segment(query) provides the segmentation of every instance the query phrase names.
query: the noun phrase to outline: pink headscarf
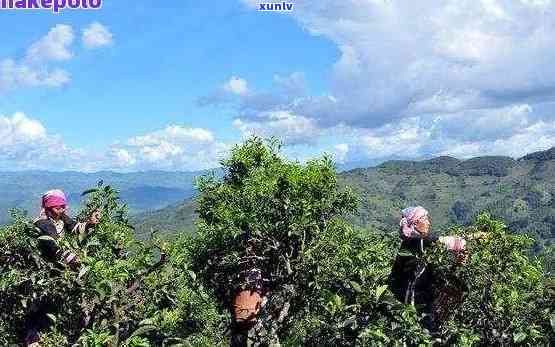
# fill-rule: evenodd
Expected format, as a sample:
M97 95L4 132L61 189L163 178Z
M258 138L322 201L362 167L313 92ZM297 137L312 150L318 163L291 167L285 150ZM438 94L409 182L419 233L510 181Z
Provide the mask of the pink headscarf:
M42 199L42 208L45 209L58 206L66 206L67 204L67 200L65 195L63 191L58 189L54 189L56 190L50 190L43 194Z
M416 207L409 207L403 210L402 211L402 217L400 221L400 232L401 238L405 238L408 239L413 238L417 238L421 237L420 233L416 230L415 226L418 221L422 218L428 215L428 211L422 207L418 206ZM465 250L466 246L466 241L464 238L456 236L448 236L442 238L442 243L444 243L447 249L458 252Z
M420 219L428 215L428 211L419 205L415 207L409 207L401 211L402 215L400 222L400 236L403 238L410 238L421 237L420 233L416 230L415 225Z

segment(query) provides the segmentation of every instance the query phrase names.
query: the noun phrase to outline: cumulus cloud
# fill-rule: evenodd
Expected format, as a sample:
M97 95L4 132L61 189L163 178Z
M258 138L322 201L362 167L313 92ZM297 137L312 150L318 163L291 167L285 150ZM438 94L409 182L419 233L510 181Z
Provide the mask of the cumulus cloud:
M40 122L36 120L30 119L23 113L17 113L10 117L0 117L0 144L3 146L9 146L23 142L46 139L46 130Z
M197 104L200 106L219 106L231 103L246 97L250 94L249 86L248 85L248 81L240 77L232 76L231 78L223 83L215 90L208 95L203 96L197 99Z
M335 43L340 56L331 69L331 81L322 95L310 95L305 89L299 90L286 98L272 90L258 95L265 95L263 102L247 97L240 100L243 118L257 119L258 114L277 109L314 122L319 135L349 147L345 159L401 157L416 158L439 154L450 154L464 157L480 154L497 154L520 155L527 151L545 148L554 144L550 126L554 119L555 108L552 104L541 115L536 111L555 97L555 72L552 62L555 57L555 24L551 19L555 4L547 0L524 0L508 2L493 0L436 2L432 1L404 2L395 0L343 1L324 0L318 2L304 0L296 2L292 15L310 34L324 37ZM270 119L257 127L272 129ZM350 130L340 136L335 130L339 127ZM256 8L257 1L243 0L249 6Z
M198 102L202 105L217 105L230 104L235 107L237 113L232 126L239 130L243 137L255 135L267 138L276 136L287 145L313 144L321 134L321 129L314 119L297 114L292 111L296 101L307 93L305 77L302 73L296 72L286 76L274 75L271 90L267 91L258 90L250 87L248 81L239 77L233 77L224 83L212 94L201 98Z
M0 168L5 170L28 169L48 169L52 170L71 169L82 169L83 154L81 151L72 149L65 145L59 136L49 134L43 124L37 120L30 118L23 113L16 113L11 116L0 116Z
M176 125L172 125L160 130L131 138L122 143L114 144L108 154L114 167L130 170L135 169L156 169L190 171L200 170L217 167L220 160L230 147L226 144L216 140L212 132L201 128L193 128Z
M238 77L233 76L230 80L223 85L223 90L232 94L238 95L241 96L245 96L249 93L248 84L246 80Z
M0 116L0 170L16 170L35 169L59 171L64 170L92 171L105 170L133 171L140 170L167 170L194 171L218 167L220 161L229 150L231 145L217 140L212 132L206 129L172 125L160 130L126 139L125 141L113 144L104 151L94 152L68 146L60 136L49 133L47 129L39 120L31 118L19 112L11 116Z
M35 66L19 63L11 59L0 60L0 93L6 91L22 87L60 87L69 83L71 78L68 72L60 68L55 68L51 69L47 67L38 68Z
M43 37L31 45L28 49L26 55L26 60L33 62L58 61L63 61L71 59L73 55L70 48L74 40L74 35L72 27L68 25L59 24L54 27Z
M347 128L343 131L349 134L344 138L351 139L348 152L344 157L344 161L373 160L428 158L443 155L447 155L462 158L487 155L506 155L517 158L534 151L543 150L555 146L555 119L544 119L536 114L530 105L523 104L501 109L489 109L478 111L470 117L466 118L464 114L455 114L447 118L441 117L430 118L422 117L416 117L405 119L400 124L388 124L374 129L354 128Z
M293 114L286 111L271 111L258 114L259 120L249 120L235 119L232 125L242 133L243 137L248 137L254 135L266 138L273 137L279 138L285 145L310 144L317 140L321 131L314 120Z
M339 143L341 144L336 144L334 147L334 151L333 155L335 160L339 163L345 163L348 154L350 149L349 145L345 143Z
M65 70L59 67L52 67L51 63L66 61L73 58L73 54L70 48L73 42L74 38L72 26L59 24L53 27L46 35L30 45L24 57L18 60L11 58L0 59L0 93L26 87L61 87L69 83L71 79L70 74Z
M30 44L23 56L17 59L12 57L0 58L0 93L3 93L26 87L48 87L53 88L66 86L71 80L71 74L61 67L55 65L73 59L75 55L72 49L75 38L74 30L71 25L59 24L51 28L47 34ZM113 40L112 35L106 27L99 23L95 22L83 30L82 41L85 48L96 48L112 44Z
M488 107L502 107L531 98L543 99L552 96L549 88L555 86L555 78L540 71L551 71L548 61L555 57L555 50L551 49L555 35L555 26L549 21L543 20L546 9L524 2L500 2L492 0L435 3L425 1L408 4L397 1L345 1L338 4L333 1L312 2L302 1L296 3L295 17L313 33L327 37L336 43L341 55L333 68L333 80L329 91L338 101L338 107L332 108L316 99L307 100L305 107L324 124L342 121L357 127L372 128L397 120L417 115L427 111L448 112Z
M95 21L82 31L82 42L85 48L91 49L98 48L106 46L113 44L113 35L107 27Z
M217 106L230 104L236 106L242 118L258 117L258 113L278 110L279 109L289 109L292 104L301 97L305 95L307 89L304 75L298 71L287 76L274 75L271 89L267 91L259 90L251 88L247 80L234 76L224 83L209 95L199 98L198 104L202 106Z

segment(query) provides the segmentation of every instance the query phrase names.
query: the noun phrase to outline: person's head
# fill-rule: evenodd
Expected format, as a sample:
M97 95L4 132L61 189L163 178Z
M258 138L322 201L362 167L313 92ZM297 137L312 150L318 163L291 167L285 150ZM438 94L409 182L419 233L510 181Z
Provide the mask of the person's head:
M430 231L431 225L431 220L429 216L428 211L422 207L419 206L415 207L409 207L403 210L402 211L402 215L400 223L400 234L402 238L415 238L419 237L424 238L428 237Z
M67 200L65 195L63 191L55 189L57 190L51 190L43 194L42 199L42 206L47 216L55 219L59 219L65 214L67 206Z

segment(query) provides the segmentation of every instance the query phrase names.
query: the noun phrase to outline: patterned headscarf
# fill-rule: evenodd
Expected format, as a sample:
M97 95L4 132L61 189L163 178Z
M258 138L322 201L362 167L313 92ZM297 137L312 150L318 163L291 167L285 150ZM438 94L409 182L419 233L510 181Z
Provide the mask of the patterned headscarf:
M50 190L43 194L42 199L42 208L45 209L58 206L66 206L67 204L67 200L65 195L63 191L58 189L54 189L56 190Z
M419 238L421 237L420 233L416 230L415 226L418 221L422 218L428 215L428 211L419 205L415 207L410 207L406 208L401 211L402 215L400 222L400 234L401 238Z
M402 217L400 221L400 235L402 239L418 238L422 237L415 227L416 223L422 218L428 215L428 211L422 207L419 206L415 207L409 207L401 211L402 213ZM445 245L447 249L458 252L466 249L466 241L464 238L457 236L446 236L439 239Z

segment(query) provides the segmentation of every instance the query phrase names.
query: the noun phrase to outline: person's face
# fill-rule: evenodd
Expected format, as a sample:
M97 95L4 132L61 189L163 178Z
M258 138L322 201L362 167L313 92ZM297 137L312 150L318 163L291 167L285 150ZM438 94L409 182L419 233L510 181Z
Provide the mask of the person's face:
M62 217L66 210L66 206L64 205L60 206L56 206L49 208L49 211L51 215L51 217L58 219Z
M427 216L423 216L425 217L420 218L416 224L415 225L416 230L424 237L427 237L429 234L431 226L431 221L429 217Z

